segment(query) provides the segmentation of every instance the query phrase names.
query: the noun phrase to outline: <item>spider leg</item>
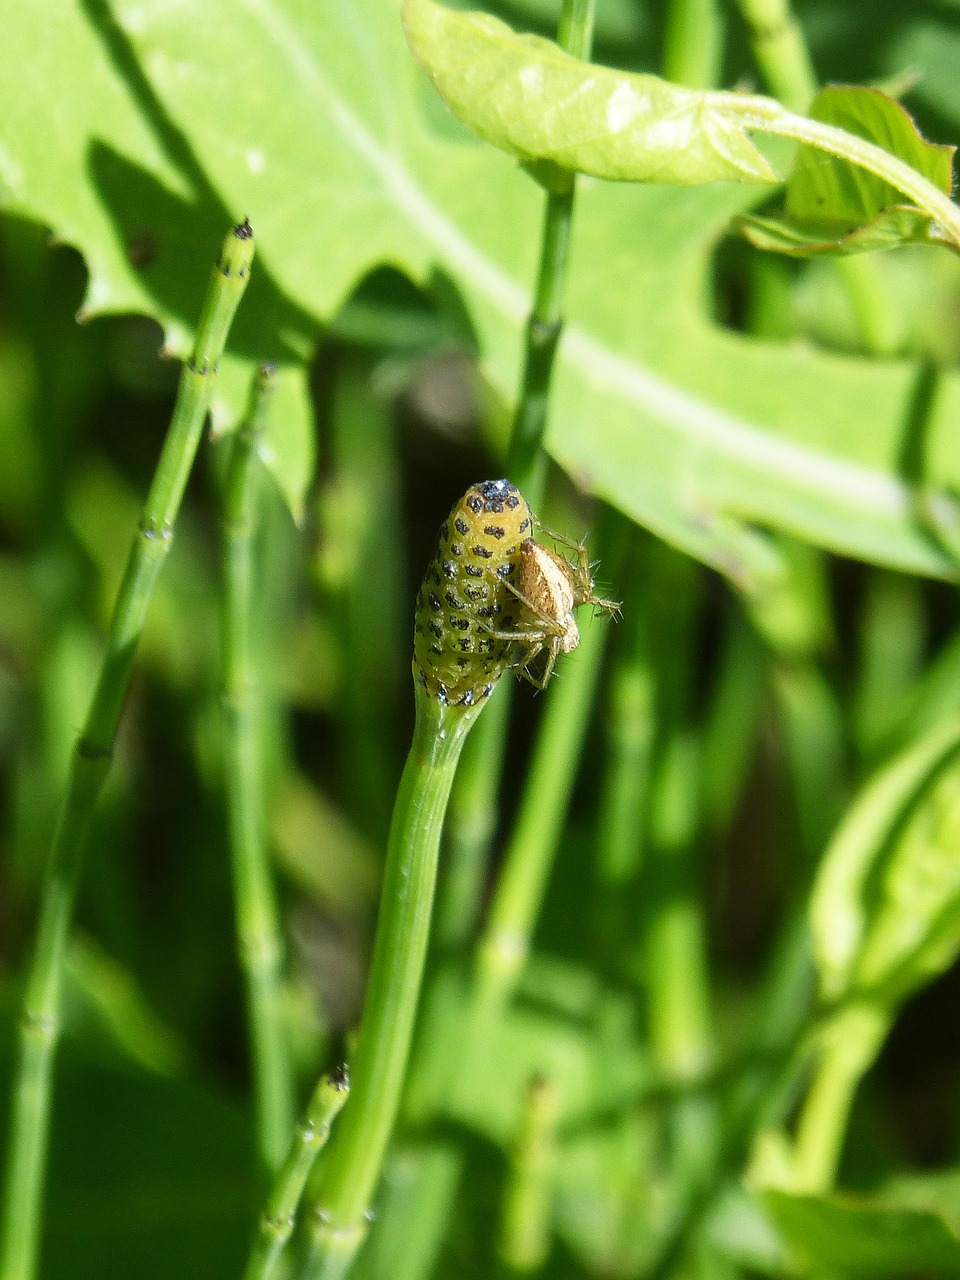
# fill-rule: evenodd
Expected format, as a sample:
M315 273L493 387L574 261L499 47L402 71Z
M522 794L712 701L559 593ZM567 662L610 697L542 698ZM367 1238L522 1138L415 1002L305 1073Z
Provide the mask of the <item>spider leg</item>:
M583 540L578 541L551 529L537 520L536 523L541 532L545 533L550 539L577 552L581 567L585 567L589 573L589 562L586 555L586 546Z
M477 625L484 633L492 638L504 640L526 641L530 643L545 643L551 632L548 632L544 626L520 623L515 628L507 629L497 629L481 620Z
M510 669L517 671L532 684L536 687L541 689L545 686L535 677L530 668L540 654L546 647L552 653L555 647L555 642L541 638L535 640L529 638L525 641L517 641L517 647L519 651L515 657L507 663Z
M559 622L521 592L508 581L503 584L524 606L530 612L538 619L541 625L538 629L548 635L561 637L564 633L564 628Z
M599 613L606 613L614 617L618 617L621 613L622 603L599 597L593 596L592 594L583 601L593 607L595 616Z
M520 674L537 689L541 691L545 690L553 669L556 653L556 643L541 646L522 663L518 664ZM535 675L531 669L532 664L545 648L548 652L548 657L543 672L539 678Z
M537 686L542 690L545 690L553 674L555 664L559 648L558 643L554 643L548 646L544 646L548 649L548 655L540 681Z

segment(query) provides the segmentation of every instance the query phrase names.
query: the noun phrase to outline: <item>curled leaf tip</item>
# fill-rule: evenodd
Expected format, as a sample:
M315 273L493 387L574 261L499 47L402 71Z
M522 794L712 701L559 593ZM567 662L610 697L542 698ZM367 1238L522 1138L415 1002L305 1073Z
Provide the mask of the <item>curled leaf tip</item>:
M751 140L730 104L735 95L700 92L668 83L654 76L632 74L592 64L571 56L551 42L532 35L519 35L490 14L451 11L431 0L406 0L402 16L409 46L453 112L478 135L532 167L549 162L563 170L614 180L691 184L724 181L775 183L779 178Z

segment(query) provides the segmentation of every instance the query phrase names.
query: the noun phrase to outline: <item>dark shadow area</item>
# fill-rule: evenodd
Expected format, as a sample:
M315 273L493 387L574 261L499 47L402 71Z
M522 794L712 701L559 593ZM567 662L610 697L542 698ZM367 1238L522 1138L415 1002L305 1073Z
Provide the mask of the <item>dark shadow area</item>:
M141 280L157 304L191 327L195 325L206 289L211 263L226 232L245 216L246 210L230 209L210 181L183 131L173 122L145 76L133 47L103 0L82 0L83 8L106 53L165 152L192 189L193 198L186 202L160 185L155 177L102 143L92 145L89 160L91 179ZM318 322L285 294L260 261L252 274L250 289L231 332L231 350L255 360L289 361L300 357L319 334Z
M957 1065L960 1048L960 1025L954 1015L960 993L960 964L955 966L911 998L904 1006L874 1068L872 1081L898 1149L902 1150L911 1164L930 1168L952 1161L960 1117L960 1075Z

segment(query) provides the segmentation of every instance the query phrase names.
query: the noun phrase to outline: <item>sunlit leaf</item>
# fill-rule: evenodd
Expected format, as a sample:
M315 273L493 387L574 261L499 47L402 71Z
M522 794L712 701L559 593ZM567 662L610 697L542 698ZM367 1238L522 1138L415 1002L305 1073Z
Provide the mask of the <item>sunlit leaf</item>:
M489 14L455 12L429 0L405 0L404 26L412 49L440 93L459 118L488 142L527 161L550 161L563 168L607 179L692 184L725 181L772 183L780 180L733 115L724 110L725 95L690 90L649 75L628 74L579 60L538 36L520 35Z
M281 0L165 4L157 0L56 0L50 5L18 5L0 40L0 199L81 249L91 271L84 312L141 311L159 320L175 353L186 352L211 261L228 223L249 214L257 235L258 258L223 367L217 411L221 424L243 410L253 368L265 358L291 368L307 359L318 334L368 272L389 263L429 292L475 340L486 378L506 404L515 394L541 220L542 192L510 159L470 137L447 113L406 48L396 0L358 0L349 7ZM924 425L924 474L903 475L915 413L916 371L906 363L879 364L751 339L718 327L703 310L703 288L714 244L755 195L743 185L720 183L701 188L584 182L578 195L564 328L552 394L548 449L569 474L678 546L742 580L777 564L751 525L779 527L852 555L922 572L953 576L956 563L927 526L959 526L960 457L953 445L960 381L945 375ZM296 429L272 450L276 462L293 457L284 488L294 508L310 466L301 446L310 405L300 396L300 418L274 414L276 430ZM926 490L922 509L912 498L917 480ZM63 104L53 128L50 103Z
M792 1195L775 1189L763 1192L762 1201L801 1264L807 1267L838 1269L847 1275L900 1276L930 1270L942 1275L960 1273L960 1239L954 1225L936 1212L898 1206L894 1201L849 1196Z
M808 226L785 218L750 216L740 219L740 225L749 241L759 249L800 257L824 255L846 255L900 247L906 244L929 244L939 242L931 232L931 218L919 210L901 206L890 207L862 226L830 236L815 225Z
M826 253L849 254L896 247L908 243L936 244L939 238L935 222L923 211L905 204L903 194L878 177L850 163L807 145L800 146L787 186L783 216L747 216L740 221L745 234L757 247L801 257ZM809 111L812 117L878 144L913 167L947 195L951 194L953 147L929 143L922 138L909 114L896 100L873 88L833 86L820 92Z

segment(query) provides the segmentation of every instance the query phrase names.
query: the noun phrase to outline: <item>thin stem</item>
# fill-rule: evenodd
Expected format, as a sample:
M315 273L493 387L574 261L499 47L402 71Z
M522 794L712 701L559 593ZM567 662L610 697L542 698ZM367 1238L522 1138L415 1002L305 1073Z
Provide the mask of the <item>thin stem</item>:
M540 504L545 484L547 458L542 446L547 420L549 390L555 357L562 330L562 307L576 183L573 175L565 175L561 190L547 191L542 229L540 258L532 308L527 324L524 366L507 459L507 474L535 509ZM592 42L595 0L564 0L558 28L558 45L575 58L589 59Z
M217 371L232 319L246 286L253 254L252 231L246 221L228 234L202 311L193 353L182 372L175 408L116 602L99 677L85 726L73 751L65 795L47 869L21 1017L0 1235L0 1280L31 1280L35 1273L39 1236L41 1189L46 1156L54 1053L58 1034L64 959L87 835L93 811L109 769L116 732L153 589L172 541L173 526L201 436Z
M371 357L345 351L337 356L328 440L330 475L317 506L321 521L317 566L339 648L339 659L351 677L340 681L338 715L341 725L341 766L351 818L377 847L385 845L399 764L390 735L384 732L384 725L393 723L401 694L406 695L404 607L401 599L406 575L398 476L401 472L398 441L384 396L377 390Z
M692 733L677 730L666 745L657 786L654 845L662 896L649 923L645 956L650 987L649 1004L651 1051L658 1067L667 1079L695 1079L712 1065L715 1052L711 1026L704 924L701 907L694 891L692 864L698 824L699 743ZM662 832L666 826L673 828L668 836Z
M666 742L651 809L651 873L658 887L647 926L644 955L648 1000L649 1034L651 1058L665 1079L678 1083L695 1081L716 1064L717 1050L714 1030L704 911L695 889L697 843L700 824L700 742L694 732L677 727ZM718 1112L713 1098L694 1092L679 1099L669 1115L671 1179L676 1191L699 1184L718 1146Z
M583 631L580 647L565 658L562 671L550 685L517 815L505 855L477 956L476 1003L485 1008L491 998L498 1007L512 988L524 964L567 813L569 799L581 753L599 673L606 628L596 623Z
M721 54L722 34L722 21L717 0L672 0L668 7L662 73L666 80L693 88L711 88L716 86Z
M347 1099L349 1086L346 1068L342 1067L320 1079L309 1102L283 1164L278 1173L260 1221L259 1228L244 1274L244 1280L272 1280L279 1257L291 1234L308 1176L319 1153L326 1144L331 1126Z
M502 1262L511 1275L529 1275L539 1271L547 1261L550 1247L550 1215L551 1179L555 1155L555 1131L557 1115L557 1091L547 1079L536 1077L528 1085L520 1128L512 1155L504 1201L499 1251Z
M597 861L600 878L604 886L614 892L620 892L637 874L643 859L643 831L650 779L650 770L656 725L654 673L648 652L643 649L644 630L638 625L628 641L629 649L612 675L606 722L606 754L608 762L604 772L597 831Z
M499 786L503 768L514 682L502 679L489 699L488 709L467 743L451 797L449 817L444 839L446 866L437 908L436 941L439 954L451 954L466 946L473 937L478 924L486 879L488 854L496 834Z
M790 0L737 0L740 10L747 25L755 58L771 91L790 110L801 112L806 110L817 91L817 80L804 37L791 10Z
M222 715L230 841L239 955L246 982L246 997L253 1058L257 1145L264 1168L276 1171L287 1150L294 1121L294 1082L284 1019L282 986L283 944L264 828L262 751L258 729L258 675L253 643L257 589L254 561L259 471L257 452L259 435L270 398L273 370L266 365L256 379L251 413L234 440L224 497L224 575L222 641Z
M890 1025L890 1015L878 1006L854 1005L839 1012L831 1025L824 1030L816 1070L798 1119L794 1163L794 1188L800 1192L825 1193L831 1189L835 1181L850 1111L861 1078L874 1059Z
M631 890L644 860L654 745L657 726L656 674L647 605L646 558L642 553L649 541L636 530L631 537L633 554L630 559L623 612L624 619L609 677L609 688L601 722L603 731L603 766L596 835L597 898L595 904L594 939L598 955L604 967L616 972L624 962L635 907Z
M467 1023L465 1052L468 1056L485 1053L491 1030L524 965L563 828L597 685L607 628L595 623L584 628L579 648L565 656L563 670L550 684L517 814L494 891L486 924L476 952L474 978ZM608 511L599 542L611 551L621 528L619 517Z
M546 483L547 459L543 443L548 417L550 383L562 329L562 308L576 185L574 175L570 175L562 190L546 192L540 256L531 312L526 325L523 367L505 470L535 512L540 505ZM491 699L491 706L465 752L451 809L450 858L439 915L445 923L444 938L464 942L477 916L490 845L495 831L504 753L512 696L512 683L503 681ZM564 0L558 30L558 45L573 56L589 60L592 43L595 0ZM450 907L447 906L447 883L450 887Z
M464 740L484 703L469 707L445 705L431 697L417 684L415 736L397 795L390 834L380 912L366 1000L351 1071L353 1082L352 1098L332 1142L318 1187L312 1275L330 1280L346 1273L365 1233L369 1210L397 1112L405 1073L427 947L440 835L453 777Z

